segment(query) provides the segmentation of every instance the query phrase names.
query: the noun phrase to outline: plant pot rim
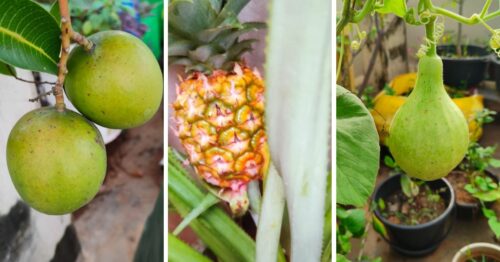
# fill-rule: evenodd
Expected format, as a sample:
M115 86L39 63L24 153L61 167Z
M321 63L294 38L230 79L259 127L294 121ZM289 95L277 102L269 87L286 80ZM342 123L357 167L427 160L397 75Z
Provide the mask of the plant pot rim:
M460 257L461 258L464 255L470 250L477 248L481 248L482 247L494 250L500 253L500 246L497 245L492 243L482 242L476 242L467 245L461 248L454 256L452 260L452 262L458 262Z
M458 203L456 200L456 205L458 206L465 207L474 208L479 206L479 203ZM499 178L491 172L488 170L484 170L484 174L490 177L491 177L497 181L497 183L499 182ZM450 174L453 172L462 172L466 173L466 172L459 170L454 170L450 172ZM452 187L454 190L453 186L452 184ZM451 186L451 183L450 184Z
M426 181L427 183L436 181L440 180L445 183L447 189L450 193L450 197L449 202L444 212L434 219L428 222L421 224L415 225L411 225L395 224L391 222L381 215L380 210L379 212L378 207L374 209L374 213L380 221L381 220L384 224L392 225L391 226L398 229L411 230L417 230L428 227L441 221L448 217L454 207L455 203L455 194L453 189L451 185L448 180L444 178L441 178L436 180L430 181ZM380 185L378 185L373 194L374 198L377 196L380 190L389 180L402 177L400 173L389 177L383 181Z
M488 51L487 47L485 47L477 45L462 45L462 47L471 47L479 49L484 50L485 54L483 55L479 55L471 57L467 56L463 57L451 57L443 55L440 54L440 49L457 47L453 44L448 44L446 45L438 45L437 48L437 52L439 56L440 56L442 60L463 61L470 61L479 60L483 61L483 60L488 58L491 57L491 52Z

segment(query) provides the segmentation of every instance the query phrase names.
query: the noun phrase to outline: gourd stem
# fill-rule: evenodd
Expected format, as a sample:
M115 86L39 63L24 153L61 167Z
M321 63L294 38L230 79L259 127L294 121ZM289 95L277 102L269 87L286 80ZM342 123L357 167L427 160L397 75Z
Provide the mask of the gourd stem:
M435 16L431 16L429 19L429 22L425 25L426 35L427 39L429 40L428 43L429 47L426 53L427 56L433 56L437 55L436 48L435 29L435 24L436 18Z

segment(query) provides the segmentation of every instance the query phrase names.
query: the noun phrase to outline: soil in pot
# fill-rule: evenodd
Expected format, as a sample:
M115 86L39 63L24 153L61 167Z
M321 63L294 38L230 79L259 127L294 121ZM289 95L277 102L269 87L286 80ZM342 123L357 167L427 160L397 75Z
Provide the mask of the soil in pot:
M457 210L457 218L469 220L482 216L481 209L479 201L475 198L468 192L464 188L469 182L469 176L466 172L455 170L457 171L453 171L446 177L452 186L454 190L456 198ZM486 173L481 176L491 177L494 181L498 181L497 177L485 170ZM485 204L488 208L492 203L490 202Z
M469 183L468 174L464 172L460 171L453 171L446 177L452 186L455 192L456 196L456 200L457 204L462 205L478 204L479 203L477 199L475 198L469 193L464 189L465 185Z
M418 195L412 198L407 197L400 189L396 191L384 199L385 207L381 213L382 216L392 223L403 225L417 225L426 223L433 220L441 215L445 211L447 204L445 200L439 195L447 189L445 187L434 190L424 183L420 187Z
M466 261L467 262L500 262L497 259L486 255L478 255L470 258L468 257Z

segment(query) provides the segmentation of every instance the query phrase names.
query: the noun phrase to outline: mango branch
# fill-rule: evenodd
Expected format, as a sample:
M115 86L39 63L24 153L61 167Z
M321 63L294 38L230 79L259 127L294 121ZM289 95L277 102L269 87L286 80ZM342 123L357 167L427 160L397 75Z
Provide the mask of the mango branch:
M71 40L72 40L83 46L85 50L90 51L93 47L93 43L78 33L73 31L71 24L71 20L68 3L68 0L59 0L59 6L61 18L61 50L60 59L58 65L58 70L57 81L53 89L53 93L56 99L56 107L58 111L63 111L65 107L64 101L63 90L64 81L67 73L67 62L69 54Z
M56 101L56 109L61 112L64 110L65 106L64 102L63 89L64 80L67 73L67 69L66 65L70 49L70 42L71 22L69 13L68 0L59 0L59 4L61 19L61 50L60 59L58 65L58 72L57 81L54 87L53 91Z

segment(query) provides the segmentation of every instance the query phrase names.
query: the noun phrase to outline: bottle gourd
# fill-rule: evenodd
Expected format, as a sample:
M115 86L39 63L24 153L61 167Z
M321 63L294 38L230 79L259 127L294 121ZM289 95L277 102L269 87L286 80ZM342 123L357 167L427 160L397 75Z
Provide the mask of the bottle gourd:
M443 66L441 58L435 54L428 54L420 58L418 65L418 73L415 87L407 100L395 114L389 133L389 148L396 162L404 172L411 177L427 181L435 180L445 176L461 162L466 152L469 143L467 122L463 114L447 94L443 84Z

